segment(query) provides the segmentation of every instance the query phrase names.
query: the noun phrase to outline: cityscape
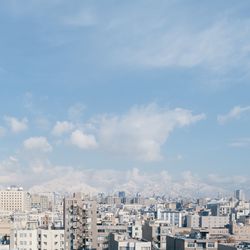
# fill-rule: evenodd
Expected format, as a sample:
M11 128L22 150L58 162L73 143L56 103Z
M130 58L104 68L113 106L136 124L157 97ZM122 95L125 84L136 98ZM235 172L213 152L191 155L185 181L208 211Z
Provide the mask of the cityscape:
M17 249L24 250L47 249L51 250L92 249L139 249L143 250L160 249L174 249L178 250L187 249L248 249L250 238L250 202L246 200L244 190L236 190L232 196L228 197L186 199L154 195L150 197L144 197L139 193L132 195L127 195L125 191L120 191L109 195L102 193L92 196L81 193L68 194L50 193L29 193L21 187L12 186L0 191L0 205L1 217L0 226L1 242L0 249Z
M250 249L250 50L250 0L222 0L218 1L180 0L73 0L0 0L0 250L240 250Z

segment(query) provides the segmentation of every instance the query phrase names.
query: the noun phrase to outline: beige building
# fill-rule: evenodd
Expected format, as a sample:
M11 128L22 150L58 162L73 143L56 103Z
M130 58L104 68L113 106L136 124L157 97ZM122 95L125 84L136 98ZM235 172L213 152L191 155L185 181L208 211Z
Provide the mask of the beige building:
M11 211L9 212L19 211L23 212L24 211L29 211L30 209L30 197L29 193L23 190L22 188L18 187L11 187L4 190L0 190L0 211Z
M222 228L226 226L224 225L228 225L230 221L229 220L229 216L201 216L200 221L200 227L203 228Z
M232 222L231 228L231 232L235 241L250 241L250 225L248 224L245 225L240 223L241 224L238 224L234 222L233 224Z

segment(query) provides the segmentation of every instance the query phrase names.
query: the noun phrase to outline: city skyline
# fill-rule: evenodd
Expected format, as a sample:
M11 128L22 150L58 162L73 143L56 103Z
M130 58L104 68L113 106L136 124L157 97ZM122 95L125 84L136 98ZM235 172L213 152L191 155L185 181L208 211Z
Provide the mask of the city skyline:
M3 187L13 184L21 185L28 189L39 191L48 190L76 191L83 190L91 192L123 190L133 192L209 195L220 192L231 193L235 189L243 189L249 194L250 135L249 60L250 37L248 9L249 2L222 1L218 3L191 1L187 4L177 0L161 1L129 1L117 3L113 1L75 1L73 5L65 1L45 1L31 0L24 3L10 0L0 2L0 28L2 36L0 40L0 80L1 84L0 127L0 167L1 171L0 182Z

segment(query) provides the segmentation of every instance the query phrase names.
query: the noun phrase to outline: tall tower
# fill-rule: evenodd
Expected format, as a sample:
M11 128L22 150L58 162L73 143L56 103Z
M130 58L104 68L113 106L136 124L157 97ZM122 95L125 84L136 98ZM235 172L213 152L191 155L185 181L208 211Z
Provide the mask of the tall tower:
M81 197L81 195L75 195L71 198L64 198L64 217L65 239L65 250L75 250L86 249L93 250L97 248L97 224L96 226L97 216L96 201L94 201Z
M243 190L236 190L235 193L235 198L240 201L244 201L245 199L245 195Z

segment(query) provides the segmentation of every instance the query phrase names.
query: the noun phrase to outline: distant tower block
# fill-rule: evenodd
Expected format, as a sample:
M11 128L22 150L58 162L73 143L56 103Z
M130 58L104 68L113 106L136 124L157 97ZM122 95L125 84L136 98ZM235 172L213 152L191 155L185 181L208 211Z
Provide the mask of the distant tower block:
M244 201L245 200L245 196L244 191L239 189L240 190L236 190L235 193L235 198L240 201Z

